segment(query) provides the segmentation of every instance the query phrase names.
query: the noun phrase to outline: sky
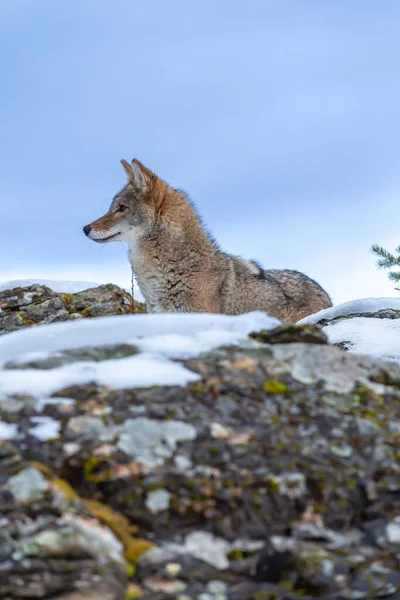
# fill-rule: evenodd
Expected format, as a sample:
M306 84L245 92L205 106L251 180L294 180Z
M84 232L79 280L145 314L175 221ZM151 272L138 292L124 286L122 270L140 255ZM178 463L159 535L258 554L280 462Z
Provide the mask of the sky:
M336 303L356 298L399 295L383 270L378 272L370 247L374 242L393 250L400 242L400 75L400 3L396 0L325 0L200 0L81 0L0 0L0 222L2 229L0 280L37 277L112 282L129 287L130 267L123 243L96 245L82 234L82 226L105 213L113 196L126 182L119 160L136 157L173 186L186 190L224 251L256 259L266 268L300 269L323 285Z

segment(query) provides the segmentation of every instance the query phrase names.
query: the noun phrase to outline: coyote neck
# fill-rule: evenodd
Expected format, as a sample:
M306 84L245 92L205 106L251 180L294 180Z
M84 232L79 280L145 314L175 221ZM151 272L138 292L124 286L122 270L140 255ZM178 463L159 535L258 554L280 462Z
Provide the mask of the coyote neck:
M187 206L181 206L178 212L175 204L173 218L169 218L167 213L155 230L147 235L131 241L129 255L132 267L144 298L149 312L184 311L195 311L197 303L204 302L201 298L208 288L209 296L214 297L210 289L207 273L218 263L218 251L208 236L191 206L186 200ZM215 305L210 306L210 311L215 311ZM200 288L205 288L203 293Z

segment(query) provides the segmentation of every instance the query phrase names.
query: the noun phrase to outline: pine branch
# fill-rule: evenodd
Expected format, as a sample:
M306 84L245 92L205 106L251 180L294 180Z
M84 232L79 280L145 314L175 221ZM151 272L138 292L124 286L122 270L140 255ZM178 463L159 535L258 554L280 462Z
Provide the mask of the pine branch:
M395 253L399 255L396 257L382 247L378 245L374 244L371 248L371 250L375 255L380 257L377 263L378 268L382 268L386 269L396 267L400 267L400 245L395 249ZM400 271L389 271L388 276L389 280L396 282L400 282ZM396 290L400 291L400 288L397 287Z
M381 258L383 259L379 259L376 264L377 264L378 268L383 268L385 269L390 268L394 266L394 263L388 259L386 258Z
M376 255L382 257L381 259L377 261L378 268L387 268L399 264L397 259L390 253L382 247L378 245L372 245L371 251Z
M393 271L389 272L388 277L391 281L399 282L400 280L400 272L396 272Z

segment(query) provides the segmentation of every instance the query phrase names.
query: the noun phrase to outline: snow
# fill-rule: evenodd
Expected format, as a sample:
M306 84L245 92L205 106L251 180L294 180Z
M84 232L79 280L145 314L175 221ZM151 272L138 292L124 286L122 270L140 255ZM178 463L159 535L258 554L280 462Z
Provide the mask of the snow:
M354 300L325 309L304 318L297 322L300 324L314 324L323 319L332 319L338 316L360 313L374 312L388 308L400 310L400 298L390 297L384 297L382 298L367 298Z
M30 429L29 433L41 441L45 441L57 438L59 435L61 424L60 422L50 417L42 416L32 417L31 421L36 425Z
M82 385L94 382L100 385L121 389L128 389L132 387L145 387L153 385L184 385L191 381L196 381L199 377L179 364L174 363L159 356L153 356L141 354L118 360L106 360L99 362L78 362L49 370L27 369L4 370L1 375L0 388L0 394L29 394L35 396L54 393L58 390L75 385Z
M36 396L47 396L62 388L94 382L103 385L121 389L154 385L183 385L200 377L172 359L190 357L226 344L231 344L247 337L251 331L275 327L280 322L259 311L236 316L202 314L156 314L124 315L51 324L33 328L28 328L0 337L0 368L6 362L17 359L22 360L33 353L47 353L87 346L106 345L125 343L136 345L142 352L125 358L96 362L82 361L47 370L21 369L3 370L0 379L0 394L28 394Z
M400 546L400 517L396 517L387 525L386 530L386 534L389 542L393 544L399 544Z
M212 349L224 343L232 343L247 336L250 331L271 328L280 324L278 320L260 312L254 312L237 316L217 315L202 313L195 314L183 313L123 315L54 323L38 327L26 328L0 337L0 364L17 359L23 359L22 355L40 352L43 358L45 352L54 352L91 346L125 343L146 346L154 352L161 352L169 356L175 357L179 354L193 356L199 352ZM164 343L165 336L173 335L176 343L179 338L179 350L174 346L169 354L167 344ZM201 341L201 349L193 344L193 339ZM154 337L159 339L150 341Z
M349 351L356 353L373 356L380 359L393 362L400 364L400 319L384 319L360 317L356 317L351 319L346 319L340 320L324 327L324 331L327 335L330 343L337 343L350 342Z
M345 343L350 352L372 356L379 359L400 364L400 319L384 319L364 317L354 317L331 322L323 328L328 337L330 343L334 344ZM297 324L314 324L324 319L332 320L336 317L356 314L371 313L386 309L400 310L400 298L389 297L381 298L367 298L354 300L326 309L300 320Z
M99 285L98 283L84 281L62 280L40 279L19 279L0 282L0 292L6 290L13 289L19 287L27 287L36 284L43 285L48 287L55 292L64 293L77 293L87 289L95 287Z
M12 439L16 437L18 433L18 428L17 424L11 423L7 423L3 421L0 421L0 440L7 440Z

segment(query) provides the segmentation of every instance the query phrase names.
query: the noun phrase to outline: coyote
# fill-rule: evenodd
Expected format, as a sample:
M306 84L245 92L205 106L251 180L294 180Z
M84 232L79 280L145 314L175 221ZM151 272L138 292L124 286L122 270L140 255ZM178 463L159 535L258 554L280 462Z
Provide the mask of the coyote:
M223 252L207 232L193 205L184 192L172 188L135 158L130 165L125 159L121 161L129 181L114 198L106 214L83 228L84 233L93 241L100 243L123 241L128 243L130 261L149 312L204 312L230 314L238 314L258 310L263 311L283 321L296 321L306 316L331 306L330 297L317 283L302 273L292 270L265 270L255 261L243 259Z

